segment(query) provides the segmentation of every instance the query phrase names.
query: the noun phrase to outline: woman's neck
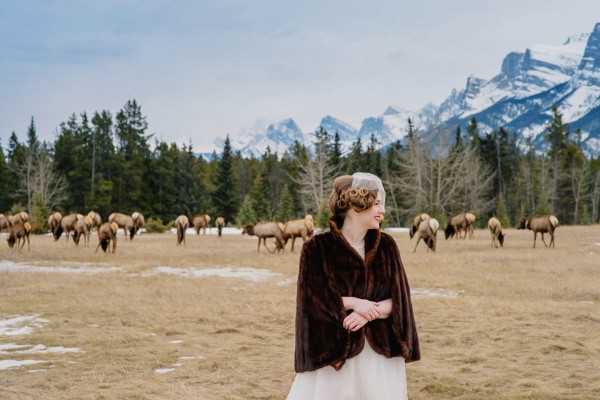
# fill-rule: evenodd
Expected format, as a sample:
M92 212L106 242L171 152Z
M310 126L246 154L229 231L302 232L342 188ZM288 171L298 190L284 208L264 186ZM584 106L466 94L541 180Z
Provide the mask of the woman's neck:
M340 230L343 235L350 245L357 247L363 245L366 234L368 230L364 228L355 225L351 219L346 218L342 227Z

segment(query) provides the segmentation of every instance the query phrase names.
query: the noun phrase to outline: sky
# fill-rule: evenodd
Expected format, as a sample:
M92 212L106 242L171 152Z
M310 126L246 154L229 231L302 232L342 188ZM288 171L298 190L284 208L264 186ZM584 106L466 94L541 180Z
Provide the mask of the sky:
M0 143L4 149L13 130L23 142L32 116L40 139L54 142L61 122L76 114L108 110L114 115L130 100L136 99L148 121L148 133L165 142L192 143L196 152L213 152L215 138L234 137L253 126L293 118L304 133L314 131L324 116L330 115L359 128L363 119L382 114L390 104L417 111L427 103L440 104L454 88L463 88L469 75L489 79L499 73L503 58L511 51L522 51L534 45L560 45L571 35L592 31L600 16L599 0L489 0L357 1L220 0L216 1L117 0L93 1L34 1L25 0L0 2Z

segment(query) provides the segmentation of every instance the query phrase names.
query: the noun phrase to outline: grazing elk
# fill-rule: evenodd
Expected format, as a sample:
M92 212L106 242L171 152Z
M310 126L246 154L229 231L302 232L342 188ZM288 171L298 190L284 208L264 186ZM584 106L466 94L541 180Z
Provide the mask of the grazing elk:
M60 212L54 212L49 216L48 220L48 224L50 231L54 237L54 241L57 241L59 236L57 236L57 232L61 225L62 215Z
M459 238L465 239L467 235L467 231L469 223L468 219L466 217L465 213L461 213L456 215L452 217L445 230L445 237L446 241L450 236L450 238L457 234ZM463 237L461 235L461 231L465 230L465 236Z
M430 218L422 221L421 222L418 229L415 234L418 238L413 252L416 252L416 249L421 239L425 242L428 247L427 252L431 249L434 253L436 250L437 236L437 232L439 228L439 222L434 218Z
M467 231L469 235L469 238L472 239L474 238L474 223L476 219L475 215L469 212L465 212L465 219L466 217L468 223L467 227ZM466 238L466 234L465 232L465 236Z
M15 223L13 223L9 231L9 236L7 239L8 244L10 248L14 248L15 242L17 243L17 247L20 251L24 247L25 241L27 241L28 247L28 251L30 251L30 245L29 236L32 226L27 222L18 221Z
M200 214L202 215L197 215L193 217L192 223L196 232L197 236L198 234L199 236L201 228L203 230L203 234L204 236L206 231L207 227L209 230L209 234L211 233L210 224L211 217L207 214Z
M102 223L102 219L99 213L96 212L92 210L87 215L93 222L91 228L90 226L90 230L94 228L94 227L99 228Z
M415 234L418 230L421 223L421 222L430 218L428 214L424 213L422 213L414 217L412 226L411 227L409 231L409 234L411 240Z
M247 234L251 236L257 236L259 240L258 242L257 253L258 253L260 249L261 241L263 242L265 247L269 253L273 253L275 249L279 250L284 248L284 242L282 232L279 223L275 222L261 222L254 225L250 224L244 225L243 229L242 234ZM270 238L275 237L277 243L276 248L272 251L269 250L266 244L266 238Z
M176 219L175 221L175 225L177 232L177 245L179 245L183 242L185 245L185 241L186 231L189 226L189 220L187 216L183 215L179 215Z
M75 226L77 221L84 218L82 214L74 213L63 217L60 221L60 225L55 231L54 236L56 241L59 239L63 232L65 232L67 243L71 232L75 231Z
M545 215L543 216L535 216L529 220L522 218L519 223L516 229L528 229L534 231L534 241L533 248L535 248L537 236L537 232L541 233L542 242L544 243L545 247L555 247L554 242L554 232L559 222L557 218L553 215ZM544 233L549 233L551 240L549 245L547 245L544 239Z
M502 231L502 226L500 221L495 217L491 217L488 222L488 227L490 231L492 239L491 247L492 246L499 248L496 242L497 240L502 248L503 246L504 239L505 235Z
M115 254L116 252L117 238L117 230L120 228L116 222L106 222L101 225L98 230L98 234L99 242L95 252L96 254L100 246L104 252L110 253L110 243L112 240L112 253Z
M137 230L136 226L137 226L135 221L133 217L125 214L119 213L111 213L108 218L108 222L113 222L117 224L118 228L124 230L125 240L127 240L127 235L129 231L129 236L131 241L135 235Z
M87 248L89 246L89 242L91 230L95 222L89 216L85 216L77 221L74 228L73 235L73 239L77 247L81 236L85 237L84 238L84 244Z
M225 222L223 217L220 216L216 218L215 223L216 226L218 231L218 237L221 237L223 228L224 228Z
M292 240L291 251L294 252L294 246L296 238L301 237L304 243L309 237L314 229L314 221L312 215L306 215L304 219L295 220L287 221L282 229L282 234L284 246L285 246L290 238Z
M8 217L3 214L0 214L0 231L4 230L2 229L7 229L7 231L9 231L11 226L11 223Z

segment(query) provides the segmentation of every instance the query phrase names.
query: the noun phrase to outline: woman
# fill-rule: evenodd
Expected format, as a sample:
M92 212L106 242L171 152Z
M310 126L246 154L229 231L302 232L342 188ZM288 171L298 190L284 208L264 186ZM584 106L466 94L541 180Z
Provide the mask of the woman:
M300 261L297 297L295 365L297 374L287 399L407 399L405 362L420 360L419 345L410 297L410 291L397 246L392 237L380 231L380 223L383 219L385 196L381 180L373 174L358 173L335 178L328 206L334 215L330 219L330 231L313 237L304 244Z

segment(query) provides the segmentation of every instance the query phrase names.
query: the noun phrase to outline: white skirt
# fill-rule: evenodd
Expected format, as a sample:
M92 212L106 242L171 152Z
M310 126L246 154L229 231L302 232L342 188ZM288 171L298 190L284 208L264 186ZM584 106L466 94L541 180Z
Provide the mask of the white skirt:
M373 351L365 338L365 345L362 351L356 356L347 360L341 369L337 371L331 366L324 367L314 371L299 373L298 372L286 400L407 400L407 387L404 357L387 358Z

